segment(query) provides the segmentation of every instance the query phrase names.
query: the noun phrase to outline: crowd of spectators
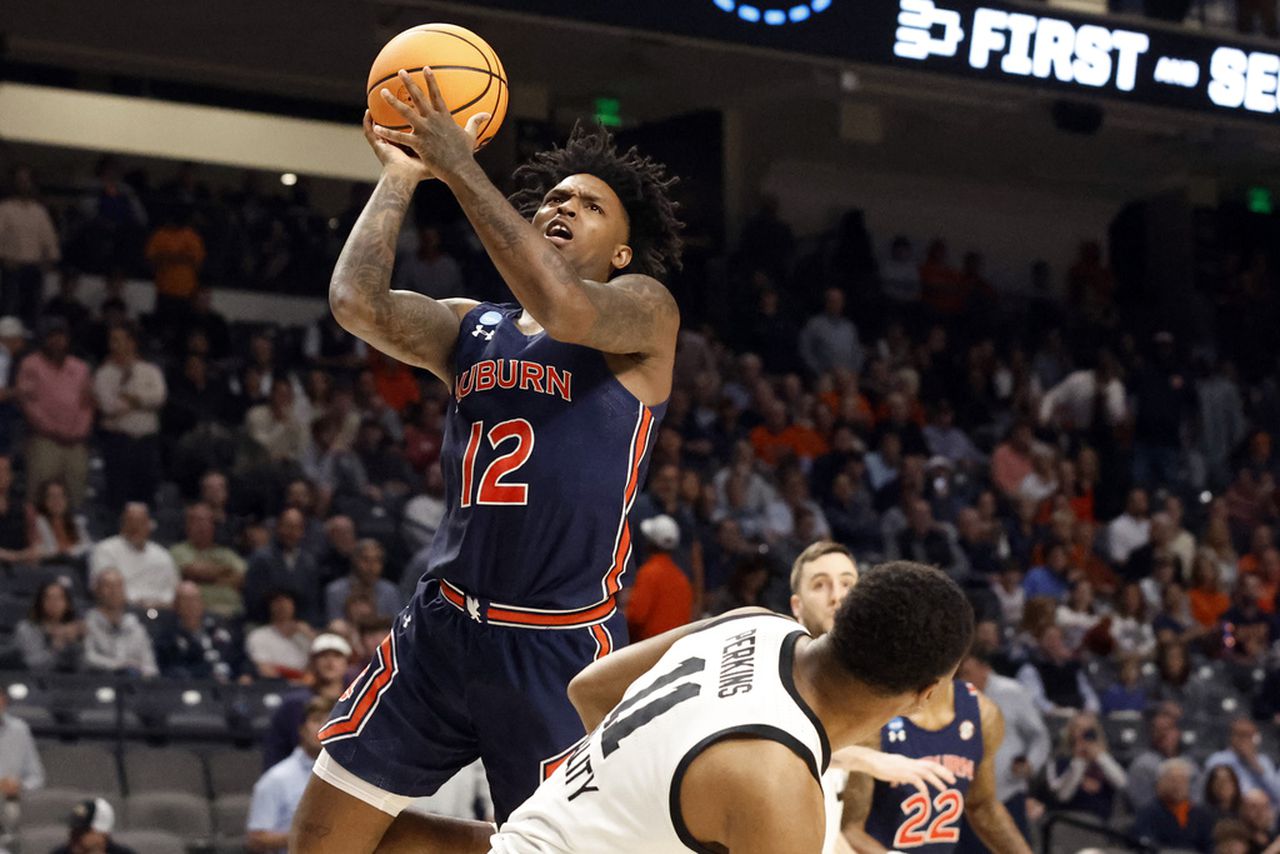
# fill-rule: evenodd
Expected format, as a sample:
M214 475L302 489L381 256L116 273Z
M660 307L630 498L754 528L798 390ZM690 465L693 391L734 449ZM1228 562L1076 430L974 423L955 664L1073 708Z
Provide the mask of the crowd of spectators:
M980 618L975 678L1025 727L1022 753L1001 752L1000 794L1026 811L1075 809L1153 836L1176 832L1204 852L1236 830L1271 844L1280 785L1272 760L1280 724L1279 476L1280 388L1270 367L1234 366L1215 345L1133 325L1109 303L1115 281L1096 245L1085 243L1057 293L1042 266L1030 297L1004 301L987 281L977 251L955 266L942 239L917 257L912 239L896 235L878 253L857 214L849 214L814 263L799 256L789 228L766 205L726 265L734 304L712 323L688 322L680 334L674 387L633 517L638 557L624 599L633 638L745 604L786 611L791 560L815 539L835 538L866 563L905 557L938 565L968 591ZM94 220L57 238L28 172L14 186L28 215L4 222L0 333L0 560L10 574L57 568L4 648L8 665L44 672L105 671L150 679L283 680L300 689L281 708L265 753L282 792L297 783L278 763L292 762L312 696L330 700L368 660L413 590L445 503L439 457L448 393L441 383L363 346L326 315L304 329L232 325L211 309L196 241L156 231L147 242L158 299L152 316L132 318L117 289L92 308L77 298L78 259L98 257L115 285L141 261L116 254L145 218L144 188L131 187L105 165ZM428 293L485 293L491 275L441 261L441 225L409 230L397 280ZM1142 720L1135 742L1108 747L1108 734L1129 715ZM51 264L61 273L58 294L45 301L35 286ZM167 190L181 201L197 184L185 169ZM278 821L264 817L255 831L278 833Z

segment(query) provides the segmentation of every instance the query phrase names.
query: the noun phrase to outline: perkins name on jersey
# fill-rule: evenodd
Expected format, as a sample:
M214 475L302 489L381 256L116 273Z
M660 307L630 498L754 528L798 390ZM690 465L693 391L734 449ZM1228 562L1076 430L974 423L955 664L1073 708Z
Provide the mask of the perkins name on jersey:
M720 699L750 692L753 685L756 650L756 630L752 629L729 638L729 642L723 646L721 657L721 667L717 694Z

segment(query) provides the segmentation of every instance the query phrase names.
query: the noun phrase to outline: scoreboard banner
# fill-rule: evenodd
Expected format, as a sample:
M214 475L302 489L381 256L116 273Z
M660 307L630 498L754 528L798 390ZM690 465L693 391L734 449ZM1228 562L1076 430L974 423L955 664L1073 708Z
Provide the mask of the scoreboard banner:
M1081 96L1102 95L1112 99L1273 122L1280 112L1280 43L1256 42L1143 21L1078 14L1036 5L968 0L813 0L788 2L720 0L473 0L473 4L743 45L1019 85L1030 85Z

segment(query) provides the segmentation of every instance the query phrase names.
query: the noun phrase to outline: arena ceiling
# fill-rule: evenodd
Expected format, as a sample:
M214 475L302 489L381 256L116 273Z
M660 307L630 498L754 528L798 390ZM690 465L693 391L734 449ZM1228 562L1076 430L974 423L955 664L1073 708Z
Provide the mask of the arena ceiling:
M231 0L202 4L114 0L109 4L86 4L77 0L44 0L37 4L3 4L0 14L6 60L24 66L59 69L70 86L111 89L121 77L137 81L138 95L172 82L275 96L284 104L325 105L338 115L359 116L368 64L384 40L410 25L446 19L480 31L499 51L513 81L513 111L528 116L564 118L590 113L595 97L617 97L626 120L638 122L709 108L736 110L755 136L774 139L790 156L822 162L856 159L862 166L902 171L948 172L1033 183L1097 185L1119 193L1198 180L1280 183L1280 130L1256 125L1211 123L1203 117L1147 108L1109 106L1101 132L1090 137L1056 131L1049 115L1054 96L1032 89L995 88L930 76L925 87L916 75L878 68L843 68L832 63L480 10L475 5L425 0L362 3L339 0Z

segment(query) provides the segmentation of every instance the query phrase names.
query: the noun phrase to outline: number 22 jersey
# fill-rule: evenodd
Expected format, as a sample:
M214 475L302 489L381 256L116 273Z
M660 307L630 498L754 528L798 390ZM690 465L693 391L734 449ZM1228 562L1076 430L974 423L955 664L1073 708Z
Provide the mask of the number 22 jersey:
M752 614L726 618L677 641L652 669L636 680L602 723L575 746L568 757L492 838L492 854L564 854L568 852L610 852L614 854L663 854L688 851L709 852L686 829L679 808L681 784L687 767L709 746L730 738L770 739L785 745L808 765L816 782L829 763L830 749L824 728L794 687L793 665L796 642L807 634L793 621L776 615Z
M890 850L918 852L951 852L959 839L959 824L968 792L984 754L979 693L970 683L958 680L953 683L954 717L950 724L938 730L926 730L905 717L894 718L881 731L881 751L919 759L930 759L947 767L956 777L955 785L939 792L931 789L927 797L908 785L894 786L879 780L875 783L871 807L865 826L866 832Z

